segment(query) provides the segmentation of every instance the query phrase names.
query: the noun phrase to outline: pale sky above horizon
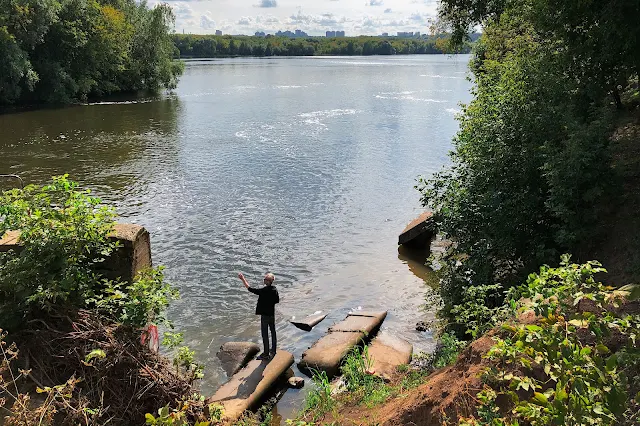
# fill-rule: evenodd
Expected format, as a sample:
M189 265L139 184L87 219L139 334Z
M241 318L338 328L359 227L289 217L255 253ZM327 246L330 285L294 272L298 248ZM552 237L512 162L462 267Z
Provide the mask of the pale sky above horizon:
M176 32L206 34L221 30L226 34L243 34L252 35L257 31L271 32L300 29L311 35L323 35L330 30L345 30L347 36L364 35L378 35L384 32L394 34L398 31L413 31L428 32L430 21L436 17L438 0L178 0L163 0L173 8L176 16ZM160 0L149 0L149 5L158 4Z

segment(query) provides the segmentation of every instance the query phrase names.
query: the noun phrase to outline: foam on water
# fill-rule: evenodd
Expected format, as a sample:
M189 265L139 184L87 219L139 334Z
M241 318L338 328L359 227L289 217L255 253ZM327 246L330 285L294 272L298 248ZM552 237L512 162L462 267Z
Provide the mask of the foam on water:
M436 78L449 79L464 79L464 77L454 76L445 76L437 74L421 74L420 77Z
M410 95L396 96L389 96L377 95L375 96L377 99L394 100L405 100L421 102L440 103L446 103L447 101L428 98L418 98Z
M299 117L307 118L324 117L333 117L347 115L353 115L358 113L358 111L354 109L333 109L331 110L316 111L305 113L299 114Z

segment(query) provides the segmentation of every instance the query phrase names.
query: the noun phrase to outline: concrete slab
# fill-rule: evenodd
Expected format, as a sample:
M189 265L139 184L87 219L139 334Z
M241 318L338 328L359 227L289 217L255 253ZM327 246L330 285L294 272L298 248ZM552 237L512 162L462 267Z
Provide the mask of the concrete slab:
M275 357L270 362L265 361L253 360L244 368L237 373L212 396L206 401L206 405L214 403L221 404L224 408L224 420L232 422L239 419L245 411L255 409L263 403L263 399L279 380L294 363L293 355L285 351L278 351Z
M370 334L381 325L386 316L386 312L384 316L372 316L350 315L342 321L335 324L329 328L329 332L333 333L336 332L363 332L368 335Z
M409 223L399 236L398 244L415 247L424 247L428 245L435 235L436 233L435 225L432 212L425 212Z
M296 327L305 331L312 331L313 327L322 321L326 318L327 314L318 314L316 315L311 315L298 321L289 321Z
M353 311L348 314L348 316L352 316L371 317L377 318L381 321L384 321L387 315L387 311Z
M257 344L250 342L227 342L222 345L219 351L216 355L221 361L223 368L229 377L233 376L258 354L260 352L260 348Z
M384 379L390 379L397 370L397 367L404 364L410 364L413 351L413 346L404 340L383 331L375 338L368 348L368 354L372 361L372 369L375 375Z
M313 374L313 370L324 371L330 379L339 373L339 368L342 361L353 347L362 343L365 338L365 333L361 332L334 332L324 336L319 340L309 349L303 353L302 358L298 365L301 371L310 376Z

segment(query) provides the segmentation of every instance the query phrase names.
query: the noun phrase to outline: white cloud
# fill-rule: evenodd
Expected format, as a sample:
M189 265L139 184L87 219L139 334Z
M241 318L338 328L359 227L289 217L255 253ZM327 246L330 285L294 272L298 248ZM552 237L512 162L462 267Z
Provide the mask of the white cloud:
M271 32L300 29L312 35L323 35L328 30L344 30L349 35L373 35L385 32L394 33L398 31L427 31L430 20L436 16L438 3L434 0L342 0L336 1L298 0L205 0L148 0L152 2L167 1L176 13L176 30L194 33L211 31L214 25L226 34L252 34L256 31ZM278 7L265 7L269 4Z
M200 27L206 30L215 30L216 26L215 27L215 22L209 15L209 13L200 16Z

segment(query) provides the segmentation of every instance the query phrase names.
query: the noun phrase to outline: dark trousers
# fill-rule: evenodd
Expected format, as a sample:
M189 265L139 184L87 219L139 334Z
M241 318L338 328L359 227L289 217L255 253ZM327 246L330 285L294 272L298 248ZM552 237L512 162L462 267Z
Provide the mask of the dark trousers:
M264 348L264 354L270 354L269 338L268 334L269 328L271 332L272 348L271 352L275 354L277 346L277 341L275 325L275 316L261 315L261 329Z

